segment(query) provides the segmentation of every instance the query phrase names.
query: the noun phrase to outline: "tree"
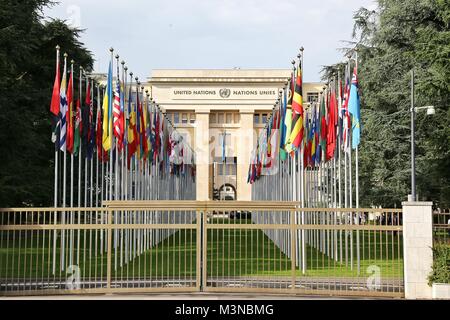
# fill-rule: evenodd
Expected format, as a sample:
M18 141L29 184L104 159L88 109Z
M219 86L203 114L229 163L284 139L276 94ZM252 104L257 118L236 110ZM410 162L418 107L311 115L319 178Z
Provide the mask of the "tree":
M435 105L437 114L435 117L427 117L421 113L417 115L417 172L418 194L422 200L431 200L441 207L450 207L450 110L449 106L450 88L450 4L448 0L378 0L378 11L373 12L363 9L356 12L354 34L359 51L360 63L359 77L362 96L362 104L363 136L360 154L361 201L363 205L399 206L410 192L410 72L413 68L416 73L416 106Z
M42 18L42 9L53 4L50 0L27 0L23 1L3 0L0 4L0 121L0 207L32 205L36 206L51 205L53 196L54 150L51 141L51 124L49 108L55 72L55 46L60 45L63 51L88 71L92 69L93 61L92 55L79 40L80 30L69 28L63 21L55 20L44 22Z

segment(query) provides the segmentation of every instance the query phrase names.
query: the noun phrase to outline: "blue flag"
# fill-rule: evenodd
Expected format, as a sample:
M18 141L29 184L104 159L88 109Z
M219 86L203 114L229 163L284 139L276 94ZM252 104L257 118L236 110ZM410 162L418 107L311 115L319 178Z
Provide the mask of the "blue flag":
M357 70L355 67L354 71L351 88L350 92L349 107L349 113L351 114L352 130L352 148L355 149L359 146L360 142L361 130L360 104L359 89L357 74Z

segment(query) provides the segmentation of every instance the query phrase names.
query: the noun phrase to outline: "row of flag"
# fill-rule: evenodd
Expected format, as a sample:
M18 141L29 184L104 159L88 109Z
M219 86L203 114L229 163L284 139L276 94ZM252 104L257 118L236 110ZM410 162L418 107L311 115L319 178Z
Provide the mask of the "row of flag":
M190 165L192 175L195 170L195 162L193 150L183 141L183 137L174 129L154 102L150 100L136 82L134 86L132 80L127 86L125 77L120 78L119 63L117 63L116 78L113 77L113 60L109 64L106 87L102 90L94 84L94 80L84 76L85 82L85 88L83 88L83 74L80 68L80 78L77 98L74 94L75 81L73 67L69 74L67 67L67 56L65 56L63 72L61 76L59 57L58 53L55 79L50 109L53 117L53 131L52 140L55 144L55 149L77 156L81 153L84 158L91 159L96 152L99 161L106 163L110 160L116 150L123 157L126 153L127 164L129 170L133 159L137 158L145 163L159 164L169 169L171 173L184 173L185 165ZM95 94L94 89L95 85L97 89L97 100L93 98ZM67 83L67 74L69 78Z
M346 153L359 147L361 131L360 102L357 70L356 66L351 77L349 68L345 73L344 80L330 80L328 86L321 96L319 102L303 105L303 83L302 66L300 62L298 67L292 74L287 88L283 89L283 94L267 125L258 138L256 148L253 152L248 174L248 183L252 184L263 175L269 175L277 170L279 161L286 161L288 157L303 156L303 164L305 168L313 168L319 166L321 162L328 162L336 157L340 147Z

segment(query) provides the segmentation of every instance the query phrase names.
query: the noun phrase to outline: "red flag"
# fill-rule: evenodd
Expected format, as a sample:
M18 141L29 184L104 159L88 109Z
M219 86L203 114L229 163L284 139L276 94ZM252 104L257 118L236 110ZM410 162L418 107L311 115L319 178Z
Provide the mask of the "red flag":
M329 160L333 158L335 154L336 146L336 125L337 119L336 115L337 105L336 95L334 91L331 94L331 96L329 104L328 121L327 136L327 160Z
M57 59L56 73L53 90L51 103L50 110L57 117L60 111L60 72L59 59Z

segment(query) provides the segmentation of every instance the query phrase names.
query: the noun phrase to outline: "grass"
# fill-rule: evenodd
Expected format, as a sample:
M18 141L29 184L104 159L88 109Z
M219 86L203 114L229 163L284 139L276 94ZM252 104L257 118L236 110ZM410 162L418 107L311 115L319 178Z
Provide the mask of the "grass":
M208 230L207 239L207 276L213 277L292 276L291 261L261 230L233 229L235 230ZM398 278L403 276L402 237L391 232L385 233L365 232L360 234L361 274L358 274L356 266L356 248L354 251L354 268L345 260L345 245L343 249L343 264L335 260L311 246L307 246L307 271L305 276L316 277L368 277L367 269L371 266L378 266L383 278ZM155 246L120 267L121 257L120 250L112 252L112 279L151 278L169 278L191 279L195 278L197 261L196 230L180 230ZM35 231L33 235L29 232L3 232L0 241L0 278L41 279L66 279L66 271L60 271L60 235L57 242L56 275L52 274L53 260L53 232ZM83 278L94 279L105 278L107 271L107 255L99 249L101 244L99 232L80 231L79 251L77 231L74 231L74 264L76 264L78 252L81 263L78 263ZM66 237L66 262L69 257L68 242ZM296 276L303 276L301 269L296 267ZM212 223L229 223L229 220L216 220ZM356 247L357 233L353 232L354 248ZM239 220L235 223L250 223L249 221Z

